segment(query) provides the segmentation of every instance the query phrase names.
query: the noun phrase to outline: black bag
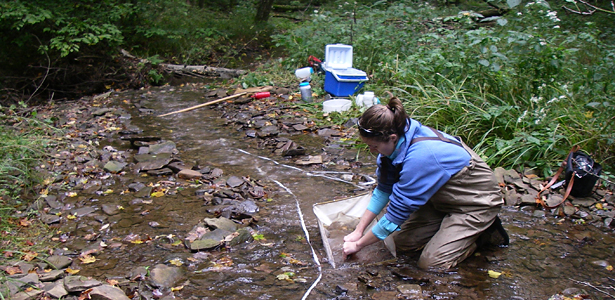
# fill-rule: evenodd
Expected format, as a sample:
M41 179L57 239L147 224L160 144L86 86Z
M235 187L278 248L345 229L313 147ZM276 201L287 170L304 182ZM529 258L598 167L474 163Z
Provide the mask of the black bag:
M593 160L590 155L582 151L576 151L570 153L568 157L565 172L566 188L569 183L572 183L572 187L570 193L570 195L577 197L587 197L591 195L602 170L601 165Z

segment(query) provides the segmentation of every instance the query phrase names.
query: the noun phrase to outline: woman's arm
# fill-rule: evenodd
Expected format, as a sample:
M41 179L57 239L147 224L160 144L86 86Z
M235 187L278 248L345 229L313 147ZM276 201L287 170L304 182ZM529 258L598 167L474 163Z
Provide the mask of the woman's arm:
M366 210L362 216L354 231L346 236L344 237L344 241L347 242L355 242L359 240L363 235L363 233L367 227L372 221L376 216L377 215L369 210Z
M362 237L357 241L355 242L345 242L343 246L343 252L344 258L359 251L363 248L378 241L380 241L380 239L374 235L372 231L370 230Z

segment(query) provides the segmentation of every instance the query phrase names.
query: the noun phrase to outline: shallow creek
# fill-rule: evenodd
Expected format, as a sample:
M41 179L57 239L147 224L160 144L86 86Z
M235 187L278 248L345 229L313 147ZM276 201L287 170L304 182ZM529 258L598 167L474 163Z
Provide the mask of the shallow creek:
M117 276L126 277L137 267L148 267L180 260L187 282L176 294L182 299L394 299L399 285L420 284L425 299L547 299L570 288L576 288L593 299L608 299L607 292L615 296L613 273L608 267L613 263L614 236L611 229L559 220L547 213L547 217L533 217L534 207L506 207L500 215L512 241L509 247L478 253L449 273L429 273L416 268L416 257L388 258L384 261L366 264L356 260L341 263L336 269L327 263L317 221L312 211L313 204L366 192L356 185L333 179L334 175L315 172L311 168L294 165L292 161L258 148L256 139L226 125L220 111L206 107L188 112L162 117L156 116L206 102L199 90L166 87L147 91L126 92L114 95L116 105L125 109L132 115L132 124L142 129L145 136L157 136L176 143L180 158L185 162L224 169L224 175L246 176L259 181L275 192L268 195L269 201L257 202L260 210L252 228L265 239L225 249L207 252L205 260L190 260L195 255L184 247L168 246L175 239L182 239L203 218L212 216L191 189L152 199L153 203L135 207L128 204L135 197L130 195L98 199L125 207L121 213L110 218L111 229L104 235L122 237L132 234L146 235L155 239L153 243L134 244L101 252L96 263L84 267L80 274L100 278ZM295 139L312 154L318 154L323 145L323 139L316 136L297 136L288 138ZM121 189L133 181L157 181L161 178L143 178L136 174L128 174L114 188ZM373 162L352 172L373 175ZM118 140L110 143L119 149L128 149L128 142ZM290 272L298 280L290 281L278 276ZM136 106L154 110L151 114L140 113ZM82 249L88 245L68 244L67 248ZM489 270L501 273L497 278L489 277ZM157 221L161 226L153 228L147 224ZM382 256L387 258L386 251L382 246ZM288 257L297 260L289 264Z

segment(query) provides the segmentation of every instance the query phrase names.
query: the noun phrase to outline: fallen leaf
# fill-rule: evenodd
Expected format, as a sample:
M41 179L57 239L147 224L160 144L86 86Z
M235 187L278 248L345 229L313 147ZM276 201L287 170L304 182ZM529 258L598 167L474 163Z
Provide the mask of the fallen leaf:
M501 272L497 272L492 270L490 270L489 269L488 274L491 278L497 278L502 274Z
M34 258L38 256L38 253L30 251L26 252L25 253L21 258L21 259L25 261L30 261L34 259Z
M171 264L177 266L182 266L183 264L183 262L179 259L173 259L168 262Z
M608 265L607 267L606 265L606 270L611 271L613 271L613 266L612 265Z
M23 219L21 219L19 223L21 225L19 226L27 227L31 225L32 224L31 221L25 218Z
M84 264L88 264L92 263L96 261L96 259L95 257L88 254L81 257L79 257L80 261Z
M70 269L72 268L66 268L65 272L68 273L72 275L76 274L80 272L80 270Z
M156 192L154 192L150 195L153 197L161 197L165 195L164 192L158 191Z
M74 215L67 215L66 218L70 220L72 220L76 219L76 216Z
M106 281L109 285L116 286L119 284L119 281L112 279L107 279Z
M176 287L172 287L171 290L173 292L182 290L184 286L180 286Z
M21 274L22 272L21 268L18 266L11 266L4 269L3 269L8 275Z

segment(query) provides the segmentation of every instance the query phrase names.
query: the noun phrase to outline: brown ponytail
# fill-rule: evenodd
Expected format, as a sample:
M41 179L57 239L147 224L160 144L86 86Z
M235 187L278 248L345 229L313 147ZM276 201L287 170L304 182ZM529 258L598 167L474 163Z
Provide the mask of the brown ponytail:
M388 141L391 134L397 134L399 138L404 135L406 130L408 116L404 109L404 108L400 99L387 92L390 96L390 98L387 105L375 105L367 109L360 118L358 122L360 135L366 137L375 138L382 141Z

